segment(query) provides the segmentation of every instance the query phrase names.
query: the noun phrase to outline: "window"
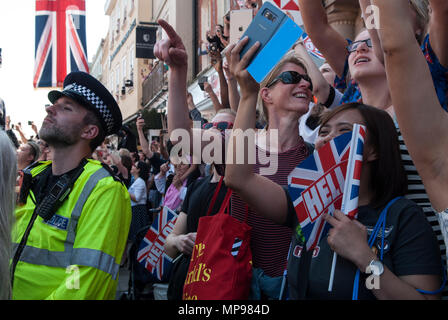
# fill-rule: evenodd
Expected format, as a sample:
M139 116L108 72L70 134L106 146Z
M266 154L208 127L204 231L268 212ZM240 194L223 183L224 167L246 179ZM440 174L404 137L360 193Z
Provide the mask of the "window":
M114 80L114 75L113 70L110 75L110 90L111 94L115 89Z
M116 89L119 90L120 88L119 89L120 83L120 66L118 65L116 69Z
M122 74L123 84L126 79L127 77L127 70L126 55L122 60Z
M133 44L129 52L129 67L130 71L129 72L129 79L132 80L133 80L134 69L135 53L134 49L134 45Z

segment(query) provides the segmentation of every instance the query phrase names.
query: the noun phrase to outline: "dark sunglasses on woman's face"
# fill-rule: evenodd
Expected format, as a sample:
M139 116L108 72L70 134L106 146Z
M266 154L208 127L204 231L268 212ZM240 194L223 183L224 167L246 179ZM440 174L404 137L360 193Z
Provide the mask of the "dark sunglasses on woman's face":
M368 39L364 40L356 41L352 43L346 47L349 53L355 52L362 43L364 43L370 48L372 48L372 41L371 39Z
M232 129L233 127L233 123L225 121L220 121L222 122L216 122L206 123L203 125L203 129L207 130L212 128L216 128L221 131L223 131L227 129Z
M313 90L313 85L311 79L308 75L304 75L294 71L287 71L282 73L269 83L266 87L269 88L271 87L280 80L282 83L287 84L299 84L302 79L308 82L309 84L309 88L312 92Z

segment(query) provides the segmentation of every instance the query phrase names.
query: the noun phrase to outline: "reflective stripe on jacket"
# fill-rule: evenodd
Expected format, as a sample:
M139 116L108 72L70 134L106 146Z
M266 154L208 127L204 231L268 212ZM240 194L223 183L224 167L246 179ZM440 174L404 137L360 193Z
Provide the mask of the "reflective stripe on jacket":
M123 252L125 248L131 220L131 211L130 198L125 186L112 178L98 161L88 160L80 177L76 181L70 194L64 203L47 223L39 216L35 221L15 271L13 289L13 299L114 299L118 282L118 272ZM13 234L13 242L16 249L21 241L35 208L33 191L30 191L26 204L16 208L16 222ZM41 173L50 163L46 162L31 171L33 177Z

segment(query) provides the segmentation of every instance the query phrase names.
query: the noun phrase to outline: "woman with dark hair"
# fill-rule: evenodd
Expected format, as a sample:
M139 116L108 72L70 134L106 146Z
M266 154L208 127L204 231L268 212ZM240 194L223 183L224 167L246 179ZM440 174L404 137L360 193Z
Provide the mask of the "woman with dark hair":
M321 124L315 146L317 150L336 136L330 130L328 122L339 115L343 118L347 117L345 111L349 113L359 113L364 121L369 137L369 143L374 150L381 156L369 162L371 176L369 189L373 191L373 197L371 202L375 208L380 208L385 206L390 200L397 196L402 196L406 194L407 190L407 177L402 165L397 165L401 160L400 149L396 148L397 136L393 121L384 120L384 112L380 112L370 106L358 103L354 103L344 105L329 112L325 112L322 116L320 122ZM337 135L351 130L351 124L348 123L341 127Z
M389 207L385 224L383 243L379 241L379 250L372 251L368 244L367 238L368 230L377 223L382 209L393 199L404 195L406 190L406 177L401 163L397 136L393 121L385 111L359 104L352 104L329 112L322 123L317 144L318 148L330 139L352 130L354 124L360 124L367 127L364 155L359 196L358 220L351 220L337 209L333 216L325 216L326 221L333 227L327 235L323 235L312 258L304 248L305 244L293 203L288 193L279 185L253 171L253 166L249 164L234 164L234 159L227 159L225 179L226 185L236 191L248 205L259 214L296 231L292 238L291 251L288 262L288 278L290 299L350 299L352 295L352 285L358 268L362 273L359 288L359 299L425 299L438 298L438 294L429 294L439 289L442 270L441 259L435 236L421 209L413 202L402 197ZM241 103L239 109L229 147L236 153L238 135L245 130L253 128L255 124L255 105ZM245 69L250 56L250 50L236 66L235 70L239 83L245 82L247 87L257 85ZM375 276L379 277L380 286L369 289L362 284L367 280L364 272L373 264L378 266ZM328 285L332 263L333 251L340 256L337 261L333 291L328 292ZM380 262L376 254L380 249L384 254L384 259Z

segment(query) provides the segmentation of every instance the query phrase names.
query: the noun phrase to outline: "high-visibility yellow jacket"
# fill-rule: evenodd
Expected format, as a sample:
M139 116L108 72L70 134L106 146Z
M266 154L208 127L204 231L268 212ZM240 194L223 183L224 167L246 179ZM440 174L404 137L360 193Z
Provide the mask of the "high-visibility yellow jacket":
M45 222L39 215L35 221L15 270L13 286L13 299L21 299L41 300L48 299L69 300L74 299L78 300L115 299L120 262L126 245L132 214L129 194L125 186L116 180L96 161L88 160L83 172L76 181L70 194L51 220ZM31 190L25 205L17 207L15 213L16 219L13 235L13 243L16 250L25 232L35 208L35 196ZM45 162L32 169L31 174L36 178L51 162Z

